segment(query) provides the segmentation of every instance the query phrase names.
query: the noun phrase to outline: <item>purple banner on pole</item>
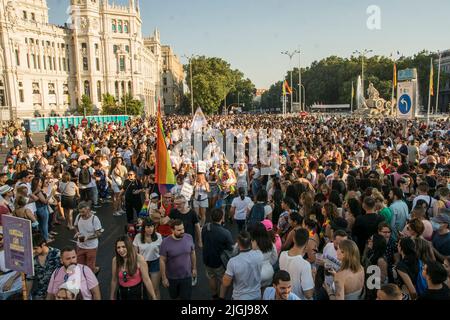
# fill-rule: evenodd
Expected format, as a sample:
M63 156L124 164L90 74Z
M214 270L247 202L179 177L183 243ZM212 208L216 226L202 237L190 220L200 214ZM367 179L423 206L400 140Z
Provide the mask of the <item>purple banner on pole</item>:
M29 220L7 215L2 215L2 217L5 258L5 265L7 269L22 272L28 275L34 275L33 253L32 240L31 221Z

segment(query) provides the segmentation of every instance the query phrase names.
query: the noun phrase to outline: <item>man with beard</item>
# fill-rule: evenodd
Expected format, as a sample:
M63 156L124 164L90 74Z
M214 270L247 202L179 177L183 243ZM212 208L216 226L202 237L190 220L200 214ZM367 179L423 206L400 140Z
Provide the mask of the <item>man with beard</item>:
M191 235L184 232L184 226L181 220L177 219L170 222L173 231L172 235L164 239L161 245L160 252L160 268L163 286L169 289L169 294L172 299L191 300L193 279L197 278L196 257L194 242Z
M61 250L61 260L62 266L54 271L51 277L47 291L47 300L55 300L55 297L58 292L60 287L65 283L72 288L79 288L81 296L83 300L101 300L100 290L98 281L94 274L89 267L77 263L77 255L75 249L72 247L67 247Z

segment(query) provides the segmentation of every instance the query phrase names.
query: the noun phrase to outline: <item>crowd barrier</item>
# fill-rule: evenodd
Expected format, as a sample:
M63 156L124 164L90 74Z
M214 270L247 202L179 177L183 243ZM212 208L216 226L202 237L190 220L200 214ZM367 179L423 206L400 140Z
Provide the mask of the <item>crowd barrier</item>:
M56 124L61 127L64 126L66 129L72 125L78 126L82 121L84 117L82 116L72 116L70 117L55 117L35 118L31 118L23 119L23 126L28 129L32 132L45 132L49 125L53 125ZM121 122L123 125L131 116L119 115L111 115L109 116L87 116L88 123L94 122L100 124L112 122Z

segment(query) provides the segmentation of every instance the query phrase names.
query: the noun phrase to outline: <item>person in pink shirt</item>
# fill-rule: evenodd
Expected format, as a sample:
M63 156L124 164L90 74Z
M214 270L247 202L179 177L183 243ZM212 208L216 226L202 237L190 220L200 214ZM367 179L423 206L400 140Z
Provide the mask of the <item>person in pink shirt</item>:
M61 250L61 260L62 266L54 271L51 277L47 291L47 300L54 300L61 286L66 283L70 288L77 288L80 290L81 298L84 300L101 300L101 295L98 280L90 268L81 264L77 264L77 255L75 249L71 247L66 247Z
M266 230L270 233L276 248L278 255L281 253L282 242L280 236L276 233L275 233L273 229L273 224L271 220L266 219L261 222L264 226L265 226Z

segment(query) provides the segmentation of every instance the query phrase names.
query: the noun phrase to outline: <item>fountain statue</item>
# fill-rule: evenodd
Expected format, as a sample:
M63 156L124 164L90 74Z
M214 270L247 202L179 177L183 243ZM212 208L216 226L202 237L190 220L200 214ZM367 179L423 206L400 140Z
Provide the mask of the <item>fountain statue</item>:
M357 104L358 108L355 112L356 116L357 115L368 117L387 116L391 115L391 106L397 102L395 101L387 101L380 97L379 91L374 87L373 83L369 83L369 86L367 90L368 99L365 98L363 94L362 81L359 75L357 86Z

